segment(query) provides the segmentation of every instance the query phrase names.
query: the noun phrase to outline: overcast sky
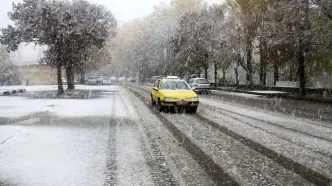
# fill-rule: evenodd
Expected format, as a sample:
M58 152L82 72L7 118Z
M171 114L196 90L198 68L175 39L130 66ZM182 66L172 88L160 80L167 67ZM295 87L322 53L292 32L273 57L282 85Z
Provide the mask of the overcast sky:
M100 4L104 5L111 10L117 20L120 24L135 18L145 16L152 12L154 6L159 4L162 2L169 3L171 0L87 0L93 3ZM35 63L38 59L42 52L38 47L29 46L25 47L23 45L19 47L19 51L15 52L12 56L14 61L20 64ZM7 16L7 12L11 11L13 2L21 2L24 0L1 0L0 15L0 28L6 27L7 25L11 23ZM219 2L222 0L204 0L210 4Z

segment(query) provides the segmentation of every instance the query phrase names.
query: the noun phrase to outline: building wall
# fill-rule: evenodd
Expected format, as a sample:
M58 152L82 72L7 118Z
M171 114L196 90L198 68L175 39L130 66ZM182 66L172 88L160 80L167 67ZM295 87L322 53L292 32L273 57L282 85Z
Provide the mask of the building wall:
M57 74L56 69L46 65L34 64L36 65L32 65L22 66L20 68L21 77L22 75L23 84L26 84L27 80L29 85L53 85L57 84ZM65 77L64 71L62 71L62 77Z

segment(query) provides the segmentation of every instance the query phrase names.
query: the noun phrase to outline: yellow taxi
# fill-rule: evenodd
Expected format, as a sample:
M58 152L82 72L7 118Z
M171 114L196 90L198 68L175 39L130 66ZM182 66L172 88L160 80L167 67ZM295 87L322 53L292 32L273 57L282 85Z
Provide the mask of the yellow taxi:
M165 78L160 79L155 82L151 91L151 101L153 106L157 106L160 112L166 110L164 109L175 110L175 108L182 110L183 107L187 112L192 113L196 113L198 107L199 101L197 94L195 93L185 81L180 79L176 76L168 76Z

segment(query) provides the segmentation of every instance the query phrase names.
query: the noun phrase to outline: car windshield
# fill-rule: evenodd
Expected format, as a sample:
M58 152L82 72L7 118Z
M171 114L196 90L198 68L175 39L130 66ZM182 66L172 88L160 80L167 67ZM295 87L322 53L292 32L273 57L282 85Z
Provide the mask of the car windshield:
M195 82L198 84L209 84L209 82L205 79L197 79Z
M332 186L332 0L0 0L0 186L224 186Z
M162 83L160 87L161 90L189 90L189 88L185 82L183 81L166 81L162 82Z

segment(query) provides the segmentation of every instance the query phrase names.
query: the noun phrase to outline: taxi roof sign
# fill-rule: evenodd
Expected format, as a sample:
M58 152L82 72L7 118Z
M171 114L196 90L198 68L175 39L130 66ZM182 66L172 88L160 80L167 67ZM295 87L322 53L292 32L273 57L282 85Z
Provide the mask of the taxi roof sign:
M165 78L170 79L179 79L179 77L177 76L168 76Z

